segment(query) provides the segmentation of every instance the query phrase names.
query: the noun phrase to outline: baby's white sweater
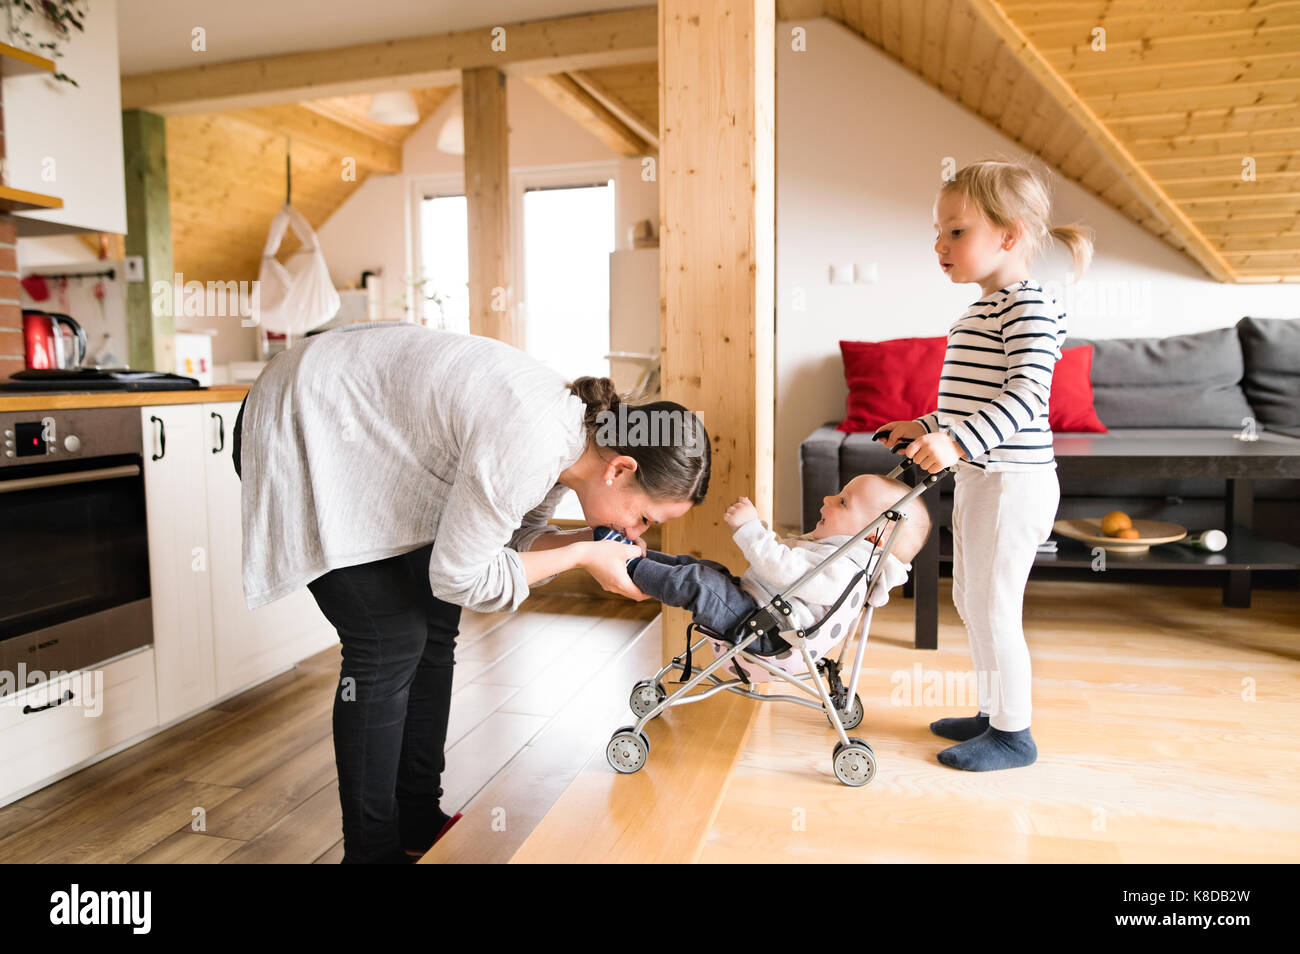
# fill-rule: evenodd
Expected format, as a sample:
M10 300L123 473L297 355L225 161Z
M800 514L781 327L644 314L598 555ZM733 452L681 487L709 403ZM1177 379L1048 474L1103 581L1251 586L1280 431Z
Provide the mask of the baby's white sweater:
M735 530L733 539L751 565L741 578L741 587L762 606L777 594L781 594L809 570L821 563L852 537L846 535L813 540L810 535L782 538L765 528L756 517ZM822 618L848 585L853 576L868 563L874 545L864 539L823 572L799 589L796 596L789 598L792 609L791 620L794 628L806 629ZM868 593L867 600L873 606L883 606L888 600L890 590L906 581L911 565L902 563L890 553L875 587ZM879 559L880 549L876 548L875 559ZM873 562L869 571L876 570Z

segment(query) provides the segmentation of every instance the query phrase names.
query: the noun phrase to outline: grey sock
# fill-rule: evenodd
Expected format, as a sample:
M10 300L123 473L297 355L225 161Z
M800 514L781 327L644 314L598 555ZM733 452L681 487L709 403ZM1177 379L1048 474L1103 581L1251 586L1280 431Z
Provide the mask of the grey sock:
M1037 750L1029 728L1013 732L1002 731L990 726L982 735L940 751L936 757L943 765L969 771L985 771L1027 766L1036 760Z
M966 741L982 734L989 726L989 715L981 711L974 717L958 717L944 718L930 723L930 730L939 736L957 741Z

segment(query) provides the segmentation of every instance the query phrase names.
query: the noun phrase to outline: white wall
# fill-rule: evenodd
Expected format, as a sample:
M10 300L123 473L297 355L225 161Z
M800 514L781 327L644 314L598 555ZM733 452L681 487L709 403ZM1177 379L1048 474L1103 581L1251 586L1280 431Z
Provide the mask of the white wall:
M348 280L358 280L362 271L382 269L387 317L402 317L400 303L407 274L413 274L411 229L417 226L411 214L411 181L422 176L462 176L463 157L443 153L435 147L445 119L461 106L459 90L411 134L403 145L403 169L401 174L367 179L317 231L334 283L340 287ZM551 104L523 80L509 76L507 82L510 170L616 159L616 153ZM622 216L657 219L657 183L641 181L639 160L620 161L616 183L616 199L620 220L616 223L619 245L625 244L628 222Z
M1022 155L1009 139L839 24L821 19L779 24L777 50L776 522L794 527L800 523L798 444L820 424L844 417L846 390L838 341L941 335L978 293L977 286L952 286L938 270L933 250L932 206L944 157L953 156L959 166L980 158ZM1069 315L1069 333L1094 338L1162 336L1230 326L1244 315L1300 317L1300 287L1222 284L1207 278L1198 266L1078 186L1056 176L1055 222L1081 221L1097 230L1097 255L1085 279L1059 296ZM830 285L828 277L832 262L878 266L878 284ZM1033 270L1035 279L1063 284L1069 259L1058 247ZM788 39L792 25L807 27L807 52L792 52Z
M379 176L371 175L317 230L318 241L325 255L333 282L340 289L351 281L359 288L362 271L382 271L384 318L404 318L401 283L409 267L407 224L409 186L407 178L401 174Z
M4 79L4 116L7 180L9 186L63 198L63 209L19 214L24 217L100 231L125 233L126 225L116 7L116 0L89 0L84 32L73 31L59 44L63 56L55 60L56 69L77 80L78 87L39 74ZM32 13L23 26L42 40L50 35L38 27L43 18Z

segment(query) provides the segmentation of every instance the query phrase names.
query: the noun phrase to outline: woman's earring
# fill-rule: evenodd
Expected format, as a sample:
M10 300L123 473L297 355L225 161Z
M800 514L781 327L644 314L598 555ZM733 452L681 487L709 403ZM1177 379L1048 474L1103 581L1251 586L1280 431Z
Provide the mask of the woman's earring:
M612 486L613 481L609 479L608 478L605 482L607 486Z

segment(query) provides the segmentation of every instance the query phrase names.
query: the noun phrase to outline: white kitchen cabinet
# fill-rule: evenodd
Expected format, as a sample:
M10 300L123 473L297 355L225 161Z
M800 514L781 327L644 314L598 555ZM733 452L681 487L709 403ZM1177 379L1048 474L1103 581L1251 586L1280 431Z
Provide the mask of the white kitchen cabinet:
M154 652L146 647L112 661L41 683L0 699L0 749L5 755L0 778L0 804L6 804L90 761L159 725L156 702Z
M142 406L143 458L159 722L163 724L204 707L216 698L206 483L207 434L201 404Z
M231 439L239 402L202 404L202 415L207 437L205 458L210 577L217 694L222 696L263 679L337 642L337 635L305 587L274 602L250 611L246 605L242 584L240 480L234 472Z

